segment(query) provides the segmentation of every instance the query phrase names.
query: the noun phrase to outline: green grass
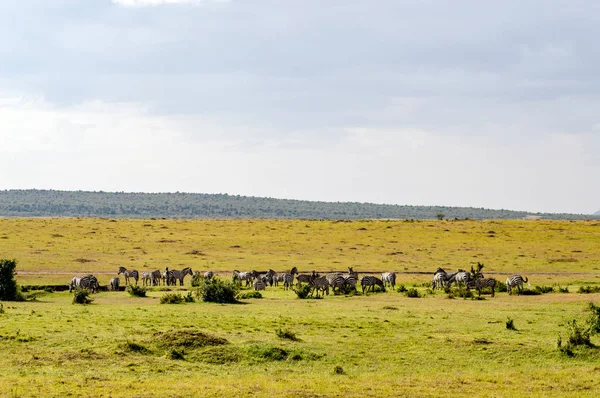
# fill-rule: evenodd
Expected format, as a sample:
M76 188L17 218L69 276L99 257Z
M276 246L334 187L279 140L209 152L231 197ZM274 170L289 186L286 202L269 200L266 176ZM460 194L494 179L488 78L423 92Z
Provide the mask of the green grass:
M219 271L248 270L252 268L286 270L295 265L302 270L345 270L349 265L359 272L388 270L433 272L439 266L452 270L482 261L485 274L503 280L507 272L527 274L533 286L569 285L571 293L550 293L533 296L485 295L485 300L450 298L443 291L429 292L420 283L430 281L432 275L400 274L397 283L416 290L422 298L410 298L396 291L365 295L330 295L320 300L298 299L294 291L270 287L262 293L263 299L223 305L198 302L181 305L160 305L164 290L150 287L145 298L131 297L125 292L104 292L92 295L92 305L72 305L72 293L35 290L35 301L2 303L0 322L0 396L69 396L233 396L295 397L312 396L375 397L388 396L476 396L595 396L600 386L600 348L579 346L571 357L557 350L557 335L564 335L572 318L580 325L590 316L589 302L600 303L600 293L577 294L578 286L597 286L600 227L591 222L507 222L437 221L406 223L401 221L355 222L306 221L211 220L0 219L4 239L0 239L0 252L17 259L18 282L38 285L66 284L75 273L94 272L105 286L121 264L140 270L169 267ZM183 297L190 288L188 277L185 287L170 288ZM591 344L600 345L600 337L592 335ZM516 330L506 328L510 319Z

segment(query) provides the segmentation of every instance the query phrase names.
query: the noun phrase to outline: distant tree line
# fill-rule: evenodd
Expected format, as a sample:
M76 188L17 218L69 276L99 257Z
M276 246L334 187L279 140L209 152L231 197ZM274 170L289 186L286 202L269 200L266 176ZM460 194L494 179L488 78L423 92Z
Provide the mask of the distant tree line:
M41 190L0 190L0 217L101 217L124 218L251 218L278 219L328 219L341 220L364 219L521 219L527 216L536 216L545 219L561 219L574 220L599 219L598 215L539 213L466 207L424 206L412 206L346 202L323 202L267 198L222 194L170 193L137 193Z

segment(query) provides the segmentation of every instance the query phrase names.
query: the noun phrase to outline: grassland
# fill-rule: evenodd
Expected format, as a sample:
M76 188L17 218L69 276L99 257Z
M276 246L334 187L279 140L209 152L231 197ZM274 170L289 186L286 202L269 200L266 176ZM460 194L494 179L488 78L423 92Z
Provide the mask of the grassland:
M426 294L424 298L410 298L396 292L352 296L329 296L321 300L298 300L294 293L269 287L263 299L244 300L244 304L220 305L201 303L160 305L161 291L151 291L148 298L133 298L122 292L104 292L94 295L91 306L72 305L71 294L38 292L36 301L4 303L0 321L0 396L131 396L135 397L260 396L374 396L595 396L600 386L600 350L594 347L577 349L575 357L566 357L555 348L558 334L565 334L567 320L587 318L587 302L600 302L600 294L576 294L574 286L599 282L600 224L589 222L505 221L425 221L421 222L379 221L333 222L329 221L28 219L0 219L0 257L18 258L19 284L67 283L73 273L94 272L105 285L120 265L140 269L191 267L195 270L229 271L272 268L280 272L297 265L301 270L344 270L350 265L360 272L399 271L404 283L419 283L432 277L416 272L432 272L439 266L450 269L465 268L482 261L485 273L500 278L506 273L518 272L529 276L533 284L571 285L571 293L534 296L508 296L505 292L481 301L448 298L444 293ZM278 329L293 331L299 340L280 339ZM513 318L517 331L506 329L506 318Z

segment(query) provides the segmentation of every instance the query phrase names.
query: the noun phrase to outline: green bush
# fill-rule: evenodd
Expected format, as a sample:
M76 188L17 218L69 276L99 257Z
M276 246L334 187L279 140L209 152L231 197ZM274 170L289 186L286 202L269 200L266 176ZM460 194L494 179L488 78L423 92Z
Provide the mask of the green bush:
M167 293L160 297L160 304L179 304L184 302L184 299L180 294L176 293Z
M594 303L590 302L589 304L589 308L591 312L590 318L588 319L588 323L590 327L590 330L592 334L599 334L600 332L600 306L596 306Z
M541 295L542 293L542 292L536 289L534 289L524 288L521 294L523 295L530 296Z
M560 293L569 293L569 289L568 286L567 286L563 288L564 287L557 286L557 291Z
M551 286L545 286L541 285L539 286L535 286L534 290L538 292L541 294L551 293L554 292L554 288Z
M192 275L191 284L192 287L196 287L200 286L202 280L204 279L203 275L199 272L195 271L196 272Z
M591 347L592 345L590 338L591 332L590 327L583 327L578 325L576 320L574 319L567 323L567 340L565 344L563 344L562 338L561 334L558 335L557 342L557 347L559 351L568 356L575 356L574 348L578 346L582 346Z
M399 293L402 293L407 292L407 288L402 284L400 284L397 289L398 294Z
M300 340L293 331L287 329L283 330L281 328L276 331L277 336L282 339L286 339L294 341L300 341Z
M186 303L195 302L195 300L192 294L192 292L188 292L188 294L183 297Z
M212 278L208 279L202 279L195 293L197 298L201 301L205 302L222 303L237 303L236 297L239 291L239 288L236 283L229 281L225 282L217 278Z
M580 286L577 292L580 293L585 294L596 293L600 293L600 286Z
M293 289L299 299L306 299L310 293L311 289L310 285L306 284L307 285L298 286L298 285Z
M73 298L72 303L75 304L89 304L94 300L89 297L90 293L90 291L86 289L75 289L73 293Z
M500 281L496 281L495 290L495 292L508 292L507 287L505 283Z
M512 318L508 317L506 323L506 329L515 331L517 330L514 324L514 320Z
M418 290L414 288L409 288L405 293L406 297L413 298L421 298L421 296Z
M263 298L262 294L258 291L250 291L246 292L243 292L237 295L237 299L259 299Z
M23 297L20 293L15 278L15 269L17 263L15 259L0 259L0 301L22 301Z
M133 285L128 285L126 288L127 293L132 296L135 297L146 297L147 290L145 287Z

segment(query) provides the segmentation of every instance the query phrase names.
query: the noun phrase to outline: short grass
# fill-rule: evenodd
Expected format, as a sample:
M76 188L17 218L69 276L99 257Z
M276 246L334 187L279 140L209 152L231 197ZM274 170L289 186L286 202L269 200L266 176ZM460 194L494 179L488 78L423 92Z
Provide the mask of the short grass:
M600 224L592 222L502 221L358 221L354 222L230 220L0 219L0 257L17 258L19 284L66 284L74 273L94 272L105 285L120 265L137 270L191 267L195 270L216 270L226 279L232 269L259 269L344 270L349 266L360 272L399 271L398 283L417 288L422 298L411 298L396 292L349 296L328 296L321 300L299 300L292 291L269 287L260 299L244 299L241 304L219 305L202 303L160 304L160 297L167 292L152 287L145 298L132 298L125 292L104 292L92 295L92 305L74 305L68 292L34 292L35 301L4 303L0 319L0 396L107 396L118 397L277 396L288 397L341 396L345 397L418 396L595 396L600 388L600 348L577 348L574 358L560 354L555 341L570 319L586 320L589 301L600 303L600 293L578 294L575 286L599 283ZM485 295L483 300L449 298L444 292L430 293L420 283L430 280L431 274L438 266L449 269L468 268L479 261L485 263L484 273L500 278L514 271L528 276L533 285L571 285L570 293L552 293L536 296ZM516 330L506 329L507 318L512 319ZM281 338L281 330L294 335L296 339ZM591 342L600 346L598 335Z

